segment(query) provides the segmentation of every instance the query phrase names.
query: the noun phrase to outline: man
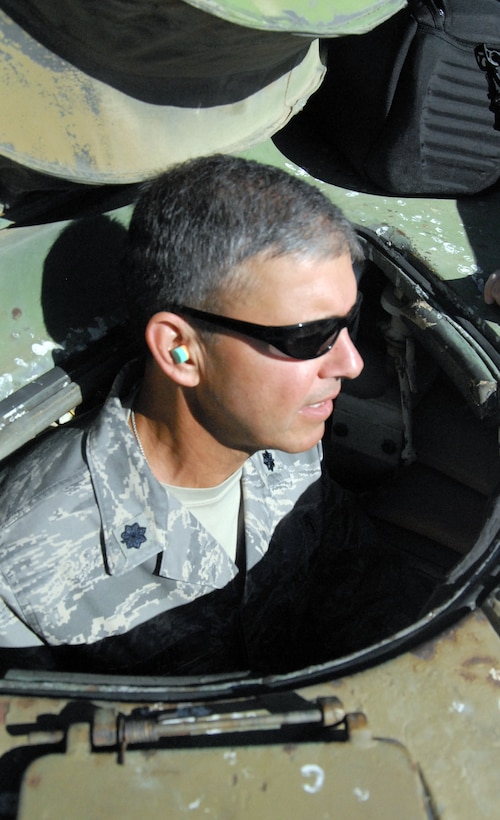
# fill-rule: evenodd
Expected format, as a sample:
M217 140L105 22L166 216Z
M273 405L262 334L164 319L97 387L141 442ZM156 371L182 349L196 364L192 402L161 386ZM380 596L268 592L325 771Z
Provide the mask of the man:
M338 209L313 186L278 169L236 158L215 155L177 166L146 186L132 216L124 279L131 321L146 345L144 363L132 363L118 377L105 406L96 417L81 420L48 437L3 476L0 560L2 585L1 638L6 663L120 671L213 672L244 667L277 671L315 660L310 654L315 645L321 660L331 652L348 651L368 639L361 626L353 636L349 626L360 601L371 594L363 579L383 564L359 534L347 500L322 471L320 442L343 379L357 377L364 365L350 335L360 306L352 262L362 256L354 231ZM330 639L320 637L322 612L330 611ZM356 594L346 593L345 578L356 577ZM334 594L337 581L346 609L337 608ZM316 606L316 583L323 586L323 604ZM344 637L331 643L332 629ZM344 565L344 579L333 568Z

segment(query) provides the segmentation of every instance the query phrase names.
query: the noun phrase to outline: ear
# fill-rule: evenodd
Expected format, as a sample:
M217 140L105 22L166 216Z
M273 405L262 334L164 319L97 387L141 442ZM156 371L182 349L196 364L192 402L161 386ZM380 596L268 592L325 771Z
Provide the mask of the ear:
M151 353L161 370L174 382L182 386L189 387L195 386L199 381L199 364L201 353L201 349L198 337L192 327L179 315L164 311L156 314L149 320L145 334L146 342ZM173 351L180 347L184 347L183 355L177 356Z

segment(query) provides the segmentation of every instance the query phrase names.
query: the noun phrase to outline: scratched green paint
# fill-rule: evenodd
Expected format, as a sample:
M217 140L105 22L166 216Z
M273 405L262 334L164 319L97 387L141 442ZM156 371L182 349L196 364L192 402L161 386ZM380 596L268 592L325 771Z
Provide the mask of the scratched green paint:
M0 355L0 401L14 391L51 369L54 365L53 351L61 346L52 339L46 327L41 298L45 262L52 247L69 221L35 226L5 229L0 231L0 330L1 334ZM97 315L88 330L88 341L95 339L104 333L109 317ZM131 210L128 206L113 213L114 218L126 224Z
M423 263L435 281L446 282L462 311L474 321L485 320L494 330L493 339L500 346L499 310L497 306L489 307L484 304L482 294L484 282L490 272L500 266L500 191L458 199L448 198L409 198L375 195L350 190L314 180L355 224L372 230L399 249L407 251ZM311 177L282 155L272 142L269 141L249 151L244 155L287 168L289 172Z
M486 276L500 261L500 250L497 227L500 221L500 193L491 193L464 200L385 197L356 192L313 180L336 202L356 224L375 231L397 248L408 249L427 266L435 278L445 282L458 293L465 313L469 312L471 319L486 318L500 340L499 309L495 307L487 308L483 302L480 287ZM0 400L19 387L53 367L53 341L45 326L40 299L44 262L54 242L67 223L59 223L32 227L0 230L0 325L2 337L0 348ZM244 153L249 157L283 167L290 172L311 179L306 173L284 157L269 140ZM127 224L131 208L127 207L113 213L123 224ZM96 316L96 328L106 322L106 317Z

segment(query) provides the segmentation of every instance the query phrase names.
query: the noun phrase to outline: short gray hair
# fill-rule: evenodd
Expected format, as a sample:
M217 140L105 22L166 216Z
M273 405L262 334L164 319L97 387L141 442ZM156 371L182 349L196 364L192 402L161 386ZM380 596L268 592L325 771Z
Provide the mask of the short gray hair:
M341 211L314 185L281 169L238 157L215 155L187 161L170 169L143 187L130 223L125 275L125 289L138 332L142 335L151 316L175 303L214 310L219 306L222 294L235 294L241 285L238 274L244 278L243 262L258 255L269 257L289 255L305 258L335 258L346 253L355 261L362 258L362 250L353 227Z

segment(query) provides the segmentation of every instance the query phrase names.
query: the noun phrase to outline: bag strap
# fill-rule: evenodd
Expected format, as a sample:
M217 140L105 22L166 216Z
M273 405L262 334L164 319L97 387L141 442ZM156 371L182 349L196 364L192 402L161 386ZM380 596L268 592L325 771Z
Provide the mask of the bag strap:
M495 115L494 129L500 131L500 49L489 47L484 43L479 45L475 49L475 54L479 67L486 73L488 84L488 96L490 100L490 109Z

